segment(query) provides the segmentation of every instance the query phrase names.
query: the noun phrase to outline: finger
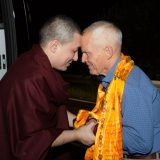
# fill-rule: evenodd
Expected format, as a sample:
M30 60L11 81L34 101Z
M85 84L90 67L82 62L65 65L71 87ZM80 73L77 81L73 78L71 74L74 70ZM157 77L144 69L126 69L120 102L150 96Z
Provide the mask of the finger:
M97 123L97 120L93 118L88 120L87 119L87 123L89 123L93 122Z

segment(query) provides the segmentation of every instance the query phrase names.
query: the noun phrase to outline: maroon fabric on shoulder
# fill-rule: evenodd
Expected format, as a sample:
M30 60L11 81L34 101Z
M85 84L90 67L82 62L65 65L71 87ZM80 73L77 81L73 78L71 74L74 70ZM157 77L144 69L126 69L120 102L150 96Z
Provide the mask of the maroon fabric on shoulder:
M60 135L62 131L69 128L66 110L66 106L68 102L68 98L67 89L68 84L63 80L61 76L57 71L53 70L51 66L47 57L43 51L39 46L34 46L30 52L22 54L17 60L11 67L3 78L0 83L0 160L43 160L47 154L50 147L53 141Z

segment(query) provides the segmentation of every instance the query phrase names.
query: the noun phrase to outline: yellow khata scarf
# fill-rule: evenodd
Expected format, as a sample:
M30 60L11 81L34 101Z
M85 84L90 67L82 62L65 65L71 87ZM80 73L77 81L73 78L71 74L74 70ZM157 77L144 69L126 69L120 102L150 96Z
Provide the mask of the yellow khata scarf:
M102 84L99 85L96 103L95 107L90 111L84 110L80 110L77 116L76 121L74 124L74 127L77 128L85 124L87 119L94 118L97 120L98 124L97 132L96 135L95 144L88 148L85 155L85 160L119 160L123 159L122 137L122 132L121 111L122 97L126 79L132 68L134 64L133 60L128 56L124 56L122 53L122 57L115 70L113 79L112 79L107 91L106 93L103 89L103 88Z

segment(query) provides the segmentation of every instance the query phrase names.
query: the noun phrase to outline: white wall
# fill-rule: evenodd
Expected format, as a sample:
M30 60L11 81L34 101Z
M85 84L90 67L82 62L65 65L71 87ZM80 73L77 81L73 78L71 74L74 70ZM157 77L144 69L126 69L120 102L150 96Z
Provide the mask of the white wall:
M4 29L0 29L0 81L2 77L3 77L7 70L7 64L6 53L6 49L5 36Z

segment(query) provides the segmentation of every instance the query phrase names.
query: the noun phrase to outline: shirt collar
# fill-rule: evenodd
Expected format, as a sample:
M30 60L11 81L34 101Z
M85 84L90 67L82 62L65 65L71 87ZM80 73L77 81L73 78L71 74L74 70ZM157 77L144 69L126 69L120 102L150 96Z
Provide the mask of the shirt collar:
M121 59L121 57L119 57L116 61L115 63L106 75L107 76L103 76L103 78L101 74L99 78L101 79L102 83L102 84L106 90L108 86L114 75L114 72L117 65Z

